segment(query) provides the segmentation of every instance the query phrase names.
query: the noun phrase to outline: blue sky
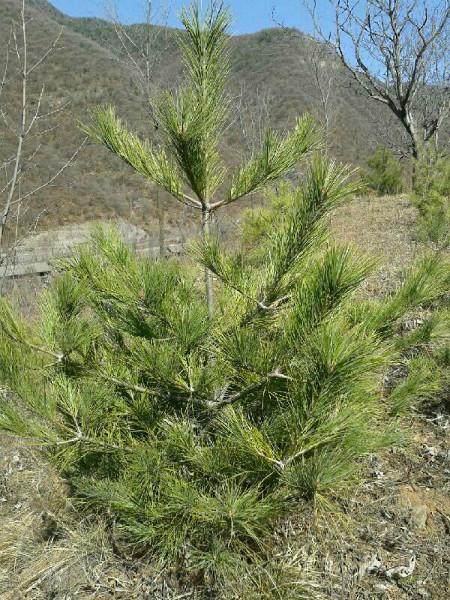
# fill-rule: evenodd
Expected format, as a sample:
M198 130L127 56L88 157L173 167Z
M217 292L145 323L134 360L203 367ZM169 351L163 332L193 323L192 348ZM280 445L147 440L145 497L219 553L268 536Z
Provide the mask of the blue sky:
M304 31L311 31L301 0L229 0L225 3L230 6L234 20L232 28L232 32L236 34L251 32L274 26L272 15L274 8L277 20L288 26L295 26ZM105 8L106 0L50 0L52 4L67 14L74 16L91 16L105 17L106 13ZM121 13L121 17L124 22L136 22L142 20L141 8L142 4L140 0L116 0ZM181 0L168 0L168 2L160 0L161 6L169 6L170 10L169 25L178 26L177 14L179 14L180 8L185 2ZM319 0L319 5L327 5L327 0Z

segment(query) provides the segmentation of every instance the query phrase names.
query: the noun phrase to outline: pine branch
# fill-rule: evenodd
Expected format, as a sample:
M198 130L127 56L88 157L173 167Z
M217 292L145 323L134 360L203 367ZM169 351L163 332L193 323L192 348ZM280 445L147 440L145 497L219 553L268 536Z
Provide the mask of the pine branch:
M205 99L194 94L192 88L179 91L175 94L166 94L159 108L159 116L168 139L168 146L186 181L197 197L202 206L207 206L211 198L222 182L225 171L217 149L219 131L223 125L225 100L220 98L215 99L211 98Z
M318 149L320 145L321 136L311 117L305 116L298 120L293 131L283 137L273 131L268 132L264 141L261 151L253 156L247 164L243 166L233 178L230 190L226 199L211 205L214 209L261 190L270 183L286 175L305 155Z
M159 117L167 136L171 152L190 186L202 204L207 207L211 198L223 180L224 170L218 151L218 141L225 125L228 112L229 99L224 92L229 73L228 37L226 31L230 21L229 13L221 6L217 8L210 7L203 23L198 5L192 5L189 10L183 9L181 19L186 31L178 37L189 85L173 94L166 94L161 101L159 109Z
M143 142L134 134L128 131L122 121L117 117L115 109L111 106L95 108L91 114L91 122L87 124L80 124L80 128L95 142L104 146L123 160L139 173L152 182L160 186L180 201L188 206L195 208L201 208L201 202L189 196L182 191L182 184L179 173L163 150L156 152L148 142Z
M228 405L233 404L239 401L250 394L260 389L272 380L279 380L288 382L292 382L293 378L282 373L277 369L267 375L259 381L252 384L230 396L226 396L226 390L219 394L218 395L219 399L207 403L208 408L215 409Z
M450 276L449 261L444 255L438 253L424 257L406 274L403 283L388 301L373 313L370 326L377 330L381 336L390 336L396 324L407 311L417 306L428 305L437 300L448 295L450 284Z
M115 377L113 377L101 372L96 372L96 374L106 381L110 382L117 386L133 391L140 393L147 394L150 392L147 388L121 380Z

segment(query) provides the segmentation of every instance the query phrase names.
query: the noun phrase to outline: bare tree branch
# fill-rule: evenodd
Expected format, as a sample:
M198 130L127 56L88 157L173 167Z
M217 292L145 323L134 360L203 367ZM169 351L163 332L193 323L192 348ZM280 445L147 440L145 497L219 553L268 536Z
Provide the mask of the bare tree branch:
M107 13L112 23L123 53L123 58L118 58L131 75L140 95L145 99L147 111L157 130L159 126L153 101L159 90L156 75L160 63L164 54L164 48L162 39L164 32L164 28L155 24L156 14L153 0L142 0L142 22L135 26L124 25L120 18L116 0L106 0L106 7ZM162 10L162 23L167 21L167 11ZM154 51L158 46L158 52Z
M410 151L414 158L418 158L424 144L436 137L449 113L448 109L450 94L447 64L450 51L448 28L450 16L450 0L445 0L431 5L427 0L330 0L334 15L333 31L327 33L322 28L316 0L304 0L312 19L316 35L336 52L342 64L361 88L373 99L387 106L399 121L409 137ZM436 98L434 102L424 101L426 95ZM423 97L419 103L418 96Z
M159 130L159 125L154 100L159 90L156 81L156 75L159 63L164 52L161 52L163 28L156 25L155 18L154 2L150 0L142 0L142 22L138 25L132 27L124 25L120 18L116 0L106 0L106 6L107 12L113 24L116 35L124 55L121 61L126 66L127 72L131 73L139 94L144 99L144 105L155 130ZM163 206L163 200L157 191L156 193L156 206L158 218L160 257L163 258L165 254L165 214ZM201 204L195 199L184 193L180 193L177 198L181 203L190 208L201 209ZM163 21L167 20L167 13L163 17ZM159 46L158 52L154 51Z
M22 183L27 173L36 166L36 159L42 147L41 138L56 127L52 124L46 128L36 126L40 123L64 110L65 105L49 110L43 110L45 94L45 85L41 85L37 94L30 89L31 75L37 72L58 48L62 33L61 27L54 40L47 49L30 64L30 53L28 39L28 28L31 21L27 16L26 11L27 5L26 0L22 0L17 21L13 21L6 47L5 65L0 83L0 101L3 100L6 87L18 80L11 68L18 66L18 76L20 84L19 106L15 115L14 108L0 105L0 114L6 127L16 141L13 155L0 160L0 166L5 178L5 182L0 189L0 248L4 241L5 233L11 220L11 225L16 230L15 241L9 249L13 255L18 243L19 221L26 214L30 201L36 194L52 184L74 161L83 146L84 142L62 166L44 182L22 193ZM1 263L7 262L7 256L3 254ZM15 215L11 214L14 207ZM38 137L38 142L33 141Z

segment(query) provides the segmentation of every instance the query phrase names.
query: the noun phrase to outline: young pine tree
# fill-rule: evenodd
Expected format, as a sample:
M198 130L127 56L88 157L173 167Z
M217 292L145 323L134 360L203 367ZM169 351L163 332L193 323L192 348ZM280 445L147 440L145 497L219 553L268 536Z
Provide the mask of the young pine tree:
M398 416L437 390L429 368L411 369L407 380L387 390L384 381L392 361L406 362L439 333L441 319L435 315L410 334L397 337L403 316L416 306L428 306L449 292L449 272L443 258L426 258L408 275L395 294L381 301L359 301L357 291L371 270L371 263L349 247L334 246L328 239L328 215L359 189L350 170L315 156L299 188L283 187L267 217L268 228L261 227L261 214L255 218L257 243L249 243L245 252L227 253L207 232L194 251L198 266L137 258L114 230L97 230L90 245L62 264L64 272L42 296L39 315L32 324L21 318L3 298L0 303L0 429L39 446L70 484L81 510L94 510L115 523L115 537L181 574L192 573L205 598L303 598L299 576L283 581L266 543L277 520L297 510L301 501L321 502L356 481L362 466L361 457L390 443ZM202 212L206 227L212 210L266 185L287 170L318 137L306 119L285 139L269 133L263 151L238 171L221 200L213 197L225 181L209 126L215 127L208 88L193 87L166 98L163 110L169 144L167 151L157 151L125 130L111 109L98 109L91 132L141 172ZM195 82L202 82L218 47L223 49L225 17L219 10L202 27L195 8L186 22L185 57ZM215 318L198 281L199 266L217 278Z
M203 236L206 240L209 234L211 217L218 209L263 189L289 172L305 154L317 148L319 136L310 117L300 118L291 132L284 136L272 131L268 132L260 149L236 173L229 175L219 153L219 145L230 120L230 99L226 91L229 81L229 59L227 30L230 20L229 14L221 4L212 3L203 21L198 3L193 3L189 9L181 12L181 20L186 30L178 35L187 82L173 93L168 92L163 95L155 115L163 132L165 143L161 149L146 141L142 141L127 129L111 106L96 108L92 113L92 122L81 127L94 141L105 146L139 173L168 192L178 201L200 212ZM211 273L205 269L205 284L209 316L213 316L213 286Z
M282 188L284 209L271 215L271 229L243 254L226 252L210 237L196 248L197 259L218 278L216 318L208 320L204 294L195 269L176 262L137 258L114 231L97 230L91 244L65 263L65 272L42 297L40 317L32 324L20 318L4 299L0 304L0 428L38 446L71 485L73 497L81 500L81 507L115 520L115 537L180 574L193 572L206 598L272 597L257 591L276 579L266 543L277 519L298 510L300 500L320 503L356 481L362 466L361 457L390 443L398 415L409 411L415 404L436 393L436 382L423 361L417 369L419 354L439 333L442 322L437 313L409 335L397 336L403 316L417 306L428 306L449 292L449 270L442 258L426 258L408 275L395 294L381 301L359 301L357 291L372 267L350 247L333 246L326 238L329 213L356 191L346 169L316 157L300 189ZM383 384L393 361L409 364L409 356L415 357L408 377L390 390ZM296 577L293 582L284 582L276 592L280 598L302 598Z
M364 172L364 178L367 185L370 189L375 191L379 195L395 194L401 192L403 187L403 168L401 164L391 151L388 148L380 147L367 159L367 166Z

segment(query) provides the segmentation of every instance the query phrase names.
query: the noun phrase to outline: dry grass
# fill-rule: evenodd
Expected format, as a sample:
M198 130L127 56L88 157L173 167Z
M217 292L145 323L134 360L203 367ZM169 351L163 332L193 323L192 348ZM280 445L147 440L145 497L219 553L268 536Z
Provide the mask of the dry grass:
M137 561L130 562L118 556L110 528L94 517L82 519L71 507L66 486L46 462L38 458L34 452L5 437L0 437L0 523L0 600L66 600L74 598L85 600L171 598L173 585L161 578L151 565Z
M400 600L445 599L449 573L450 507L448 492L450 481L445 474L450 448L447 432L449 424L445 417L436 420L418 416L411 424L416 432L416 438L409 448L394 448L392 452L369 458L366 463L367 481L346 497L335 498L331 511L317 515L311 505L300 507L297 518L280 523L273 533L273 558L310 583L321 582L313 596L331 599ZM64 600L75 598L86 600L126 599L131 600L155 600L197 597L189 581L180 581L174 574L157 572L150 562L125 560L114 543L114 537L103 523L93 520L81 521L66 501L64 485L44 462L35 458L32 452L1 440L3 477L0 541L0 600ZM385 576L388 569L407 564L413 554L417 565L410 577L397 579Z
M449 421L447 415L432 422L425 415L416 418L409 424L416 433L414 441L406 448L396 447L386 454L370 456L366 463L367 481L346 497L336 498L332 511L317 519L311 509L306 509L295 522L290 523L287 537L291 545L301 553L302 563L322 573L323 591L327 598L369 600L377 599L390 600L425 599L442 600L446 597L450 571L450 502L448 493L450 484L448 473L450 445L448 435ZM390 569L407 565L413 555L417 563L410 576L396 579L387 575Z
M415 239L417 212L405 195L380 197L372 196L357 198L349 205L337 211L332 218L332 229L338 241L354 243L362 252L367 253L378 261L379 268L374 276L369 279L365 285L364 293L370 296L379 296L391 291L401 277L403 271L413 264L416 259L426 252L426 247Z

